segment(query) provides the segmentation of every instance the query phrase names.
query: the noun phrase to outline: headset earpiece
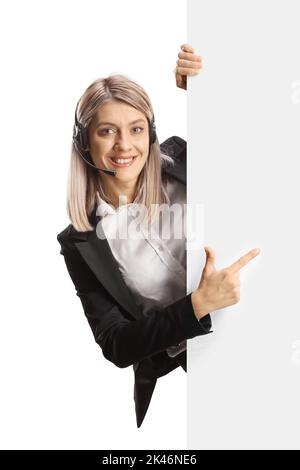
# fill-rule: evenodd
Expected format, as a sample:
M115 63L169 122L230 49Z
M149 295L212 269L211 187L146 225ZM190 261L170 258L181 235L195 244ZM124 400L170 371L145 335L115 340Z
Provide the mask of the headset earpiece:
M88 136L87 129L85 128L80 124L79 123L78 130L78 138L77 140L82 150L86 151L88 146Z
M87 151L88 143L88 136L87 129L78 121L77 116L78 102L77 104L75 114L75 123L73 129L73 141L75 141L78 147L83 151Z

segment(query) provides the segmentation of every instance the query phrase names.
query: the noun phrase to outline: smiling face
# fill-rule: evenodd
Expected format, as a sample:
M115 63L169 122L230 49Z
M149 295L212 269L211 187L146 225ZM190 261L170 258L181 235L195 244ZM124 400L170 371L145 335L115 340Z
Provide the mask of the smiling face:
M124 102L116 100L112 100L103 105L95 114L89 127L89 152L96 166L102 168L113 169L117 171L116 176L112 176L101 173L101 178L111 178L122 183L135 185L139 175L147 160L149 149L149 132L147 119L144 114L133 107Z

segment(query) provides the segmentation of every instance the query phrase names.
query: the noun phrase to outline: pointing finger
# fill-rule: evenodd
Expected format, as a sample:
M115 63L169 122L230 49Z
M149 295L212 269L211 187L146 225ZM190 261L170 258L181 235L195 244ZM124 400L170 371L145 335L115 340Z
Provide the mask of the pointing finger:
M258 248L250 250L248 253L247 253L241 257L235 262L227 268L227 271L233 273L239 270L243 267L250 261L260 253L260 249Z

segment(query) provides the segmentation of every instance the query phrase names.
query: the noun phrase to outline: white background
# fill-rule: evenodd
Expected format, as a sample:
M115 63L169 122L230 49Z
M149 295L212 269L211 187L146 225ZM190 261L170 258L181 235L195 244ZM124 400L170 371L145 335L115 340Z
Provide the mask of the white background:
M147 415L140 429L136 427L133 393L134 379L132 367L119 369L104 358L93 336L59 250L56 235L69 224L66 212L66 188L75 106L82 93L94 79L113 73L124 73L141 84L150 96L154 108L159 142L175 134L186 139L186 91L176 88L174 70L180 45L186 42L186 2L182 0L154 0L150 3L130 0L70 2L52 1L2 2L0 15L1 53L1 214L2 218L1 241L2 294L0 336L1 371L0 440L2 449L184 449L186 445L186 375L181 367L158 380Z
M200 78L189 83L188 96L188 176L189 202L204 204L205 242L215 250L218 270L228 266L249 250L256 247L261 248L261 254L241 270L241 300L237 305L212 313L214 334L195 338L188 344L188 449L300 449L300 443L300 318L299 295L300 229L299 214L300 96L300 30L299 26L300 8L299 0L275 1L203 0L199 2L188 1L188 42L194 45L203 58L203 69Z

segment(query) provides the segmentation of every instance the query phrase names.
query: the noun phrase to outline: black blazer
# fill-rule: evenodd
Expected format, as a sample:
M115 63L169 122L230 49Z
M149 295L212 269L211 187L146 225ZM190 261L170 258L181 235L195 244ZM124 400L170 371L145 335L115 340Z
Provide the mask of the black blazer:
M122 369L132 365L135 374L134 395L137 427L141 426L149 405L158 378L164 376L180 365L186 372L186 350L173 358L169 357L165 349L186 339L209 333L211 326L211 319L209 313L198 322L192 306L190 294L164 309L144 315L137 306L134 298L123 279L107 240L98 238L96 232L96 225L100 219L96 214L96 204L90 219L94 227L93 231L77 232L71 223L56 236L61 246L60 252L63 256L70 276L72 280L97 344L101 347L104 357ZM161 151L173 157L176 165L165 167L162 171L186 185L186 141L174 135L160 145Z

